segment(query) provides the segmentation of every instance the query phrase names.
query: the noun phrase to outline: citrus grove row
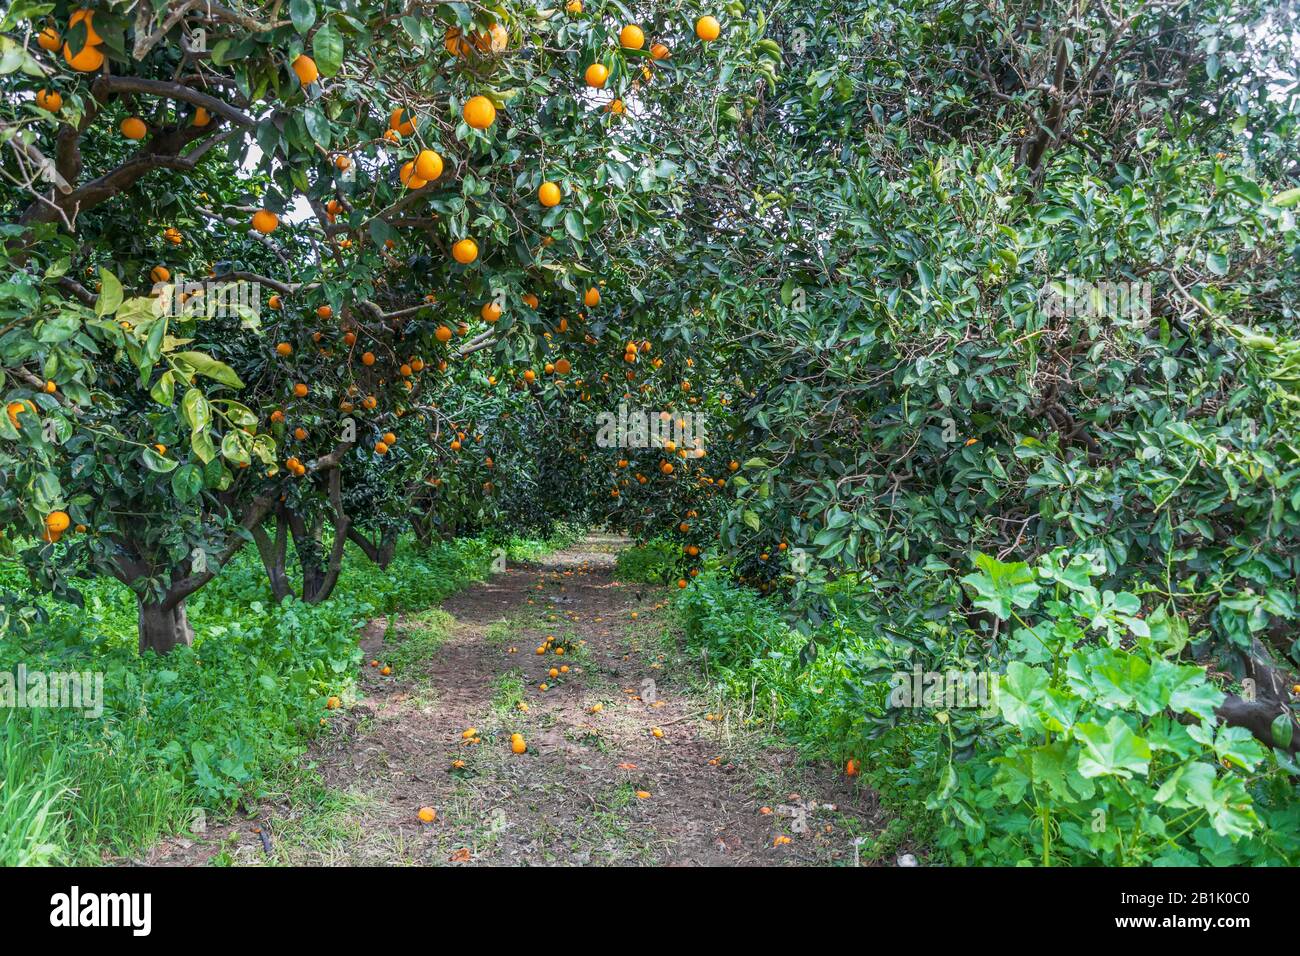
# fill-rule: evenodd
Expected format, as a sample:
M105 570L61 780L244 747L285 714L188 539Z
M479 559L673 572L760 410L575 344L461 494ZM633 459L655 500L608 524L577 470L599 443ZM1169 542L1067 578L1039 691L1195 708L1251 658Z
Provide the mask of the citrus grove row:
M725 467L657 447L630 472L595 454L587 413L630 399L667 408L716 405L721 396L690 392L693 360L671 342L623 338L638 327L653 250L631 248L684 208L697 163L694 144L716 134L716 105L680 94L738 70L770 84L778 56L757 25L688 5L523 6L295 3L258 13L178 2L148 8L15 5L5 19L10 100L7 254L23 316L5 327L4 516L7 543L37 540L25 553L33 576L57 594L76 599L70 579L86 571L114 575L139 595L141 648L164 652L191 639L184 602L251 540L262 554L275 594L317 602L330 595L349 539L381 563L411 526L424 538L482 528L509 512L524 527L572 511L556 489L587 490L599 470L606 508L630 482L724 483Z
M444 3L302 0L263 4L161 0L84 5L18 0L0 20L5 281L0 284L0 546L21 561L43 602L0 596L8 622L36 627L49 598L79 601L79 578L112 575L137 596L140 650L166 652L192 639L185 603L245 549L258 553L274 597L321 604L337 585L348 547L382 566L405 535L420 545L490 530L544 534L558 520L601 523L638 538L622 569L673 587L688 641L816 757L835 760L931 822L934 846L963 862L1284 862L1300 859L1296 717L1300 560L1298 120L1294 5L1276 0L1118 0L1105 4L872 0ZM892 673L994 674L1003 702L995 710L890 704ZM650 441L603 441L601 422L627 412L659 425Z

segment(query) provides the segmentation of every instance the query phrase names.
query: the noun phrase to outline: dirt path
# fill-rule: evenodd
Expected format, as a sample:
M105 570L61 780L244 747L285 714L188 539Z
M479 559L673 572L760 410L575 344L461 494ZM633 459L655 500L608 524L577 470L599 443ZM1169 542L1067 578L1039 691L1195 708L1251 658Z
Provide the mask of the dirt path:
M770 732L708 697L697 661L686 659L671 627L667 590L615 582L612 567L621 539L593 537L536 565L513 567L448 600L441 610L371 625L363 640L367 661L396 662L391 677L365 666L364 697L311 753L314 766L278 805L266 809L262 834L247 820L203 841L219 862L315 864L642 864L707 865L854 863L857 837L869 838L881 828L871 793L830 769L801 766ZM213 856L192 846L165 848L152 862L195 862ZM510 734L523 734L528 752L511 753ZM438 813L433 824L420 823L416 812L427 805ZM546 654L536 653L549 636L555 640Z

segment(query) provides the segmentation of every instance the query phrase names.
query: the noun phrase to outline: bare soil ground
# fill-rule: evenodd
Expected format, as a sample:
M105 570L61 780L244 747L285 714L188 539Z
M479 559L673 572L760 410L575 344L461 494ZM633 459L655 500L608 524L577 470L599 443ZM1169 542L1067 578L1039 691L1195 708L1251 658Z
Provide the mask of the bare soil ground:
M364 665L363 700L331 724L283 799L263 807L257 816L210 829L198 839L166 841L145 862L164 864L424 865L599 864L714 865L855 864L860 836L870 839L884 824L872 792L834 769L800 764L772 731L711 696L697 661L687 657L672 629L667 590L615 581L612 570L621 539L592 537L537 564L512 567L445 602L441 610L373 623L362 638L367 661L393 664L390 677ZM528 751L511 753L512 733L523 734ZM419 822L421 806L437 811L433 823ZM545 654L536 653L550 636L555 640Z

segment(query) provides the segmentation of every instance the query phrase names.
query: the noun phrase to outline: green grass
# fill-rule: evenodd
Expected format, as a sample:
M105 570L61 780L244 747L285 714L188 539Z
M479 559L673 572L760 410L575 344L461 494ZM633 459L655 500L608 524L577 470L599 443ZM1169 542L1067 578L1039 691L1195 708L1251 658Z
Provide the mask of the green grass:
M0 670L92 671L104 674L104 714L95 720L69 710L9 709L0 716L0 865L91 864L140 852L165 835L185 831L200 807L217 818L268 794L274 773L294 764L321 724L335 713L324 708L328 696L355 699L355 677L361 663L357 632L374 617L433 608L449 595L486 576L497 544L481 539L464 539L417 550L404 541L388 569L377 568L349 546L341 583L330 600L311 606L292 599L273 605L261 567L251 548L240 555L188 603L196 643L162 658L136 655L135 600L130 591L108 578L83 581L84 610L39 598L49 620L0 640ZM448 619L432 610L404 620L392 663L401 668L425 657L446 638ZM22 590L27 584L15 565L0 563L0 589ZM547 542L509 541L509 553L540 555L564 538Z
M56 751L46 755L21 737L17 720L6 720L0 740L0 859L7 865L37 865L55 861L58 846L66 840L67 821L58 812L58 805L68 793L71 779L65 762Z
M539 560L554 551L569 547L581 538L585 529L580 526L560 523L548 538L540 539L521 538L517 536L490 537L492 545L505 551L507 560L511 562L531 562Z
M396 628L390 621L389 634L385 644L393 649L386 651L385 663L389 664L395 673L401 673L416 663L428 661L436 651L450 636L455 622L451 615L437 608L429 608L415 615L405 617ZM392 633L395 629L397 641L393 642Z
M502 718L510 717L515 712L517 703L524 699L526 685L519 669L511 669L498 676L494 682L492 704L493 710Z

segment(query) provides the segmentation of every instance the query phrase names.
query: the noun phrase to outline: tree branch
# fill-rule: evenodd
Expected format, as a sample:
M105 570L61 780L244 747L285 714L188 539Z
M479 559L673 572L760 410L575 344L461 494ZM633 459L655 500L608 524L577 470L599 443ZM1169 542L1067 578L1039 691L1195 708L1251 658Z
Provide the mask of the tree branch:
M255 127L257 120L221 99L179 83L127 76L102 75L92 84L92 93L101 100L113 93L136 93L183 101L205 109L215 116L219 116L241 127L250 128Z

